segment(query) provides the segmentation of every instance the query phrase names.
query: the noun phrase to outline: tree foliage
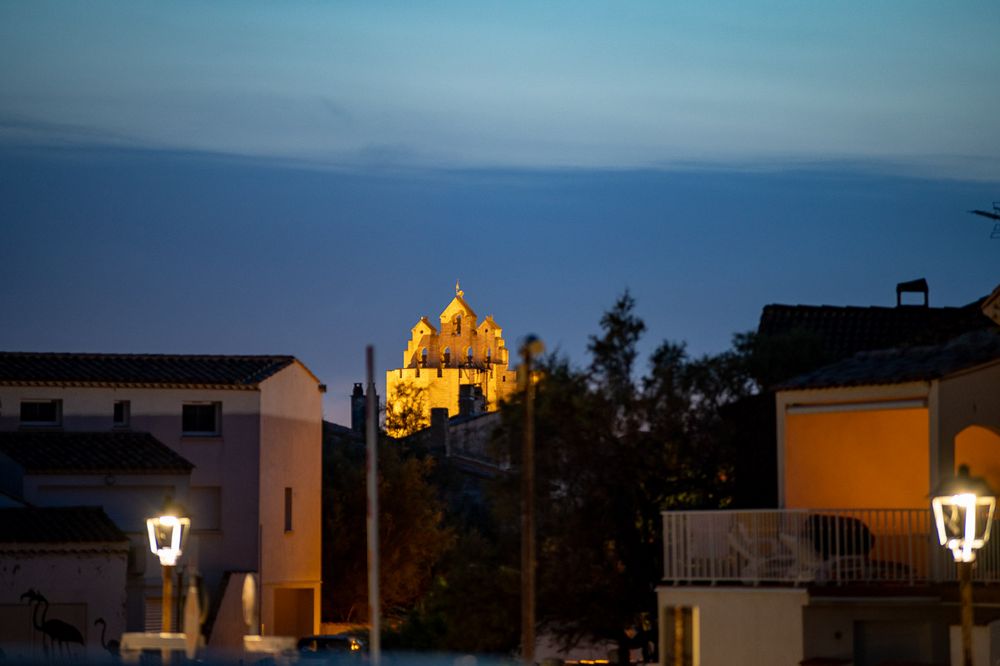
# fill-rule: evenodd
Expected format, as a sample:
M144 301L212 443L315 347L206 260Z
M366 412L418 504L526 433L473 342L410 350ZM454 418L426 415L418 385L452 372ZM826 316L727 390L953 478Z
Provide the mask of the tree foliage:
M497 543L476 530L468 530L461 533L455 546L443 560L428 593L408 616L397 632L387 637L387 647L482 654L508 654L516 647L519 633L519 570L503 558Z
M403 616L425 594L431 583L433 568L454 542L454 532L443 524L442 505L435 490L427 481L433 466L433 459L403 455L395 444L382 438L379 447L379 528L381 569L380 586L383 613L390 618ZM364 621L367 617L367 550L365 448L362 443L348 438L325 441L324 474L323 577L322 615L325 620L348 622Z
M779 367L771 358L781 353L778 347L751 334L734 335L733 348L721 354L692 358L683 344L666 341L655 348L641 377L637 369L638 345L646 326L636 313L634 299L626 292L600 320L600 331L589 340L590 362L583 370L554 355L541 360L536 402L536 462L537 612L541 631L553 634L566 648L583 641L616 642L620 660L655 633L655 587L662 574L662 509L721 508L731 504L739 472L734 461L744 454L746 414L770 410L757 393L774 377L809 361L810 353ZM493 439L500 457L512 461L512 471L490 482L484 507L470 493L469 480L442 462L430 477L451 510L441 538L455 547L427 552L419 576L424 594L412 607L387 644L414 649L454 650L489 653L517 650L520 624L520 459L523 430L523 394L517 394L501 407L501 423ZM404 388L397 404L422 413L421 397ZM422 456L417 447L404 447L401 462ZM387 409L386 425L403 423Z
M554 633L567 648L583 640L616 642L623 660L655 610L655 586L662 574L662 527L660 511L666 508L719 508L731 502L734 439L727 430L723 409L756 391L745 353L737 348L718 355L691 359L683 345L665 341L651 354L648 374L636 379L637 345L646 326L635 312L635 300L626 292L601 319L601 333L590 338L591 361L586 371L573 368L565 359L550 357L542 363L543 378L538 386L536 410L536 493L538 560L538 617L542 629ZM515 546L519 538L518 508L519 480L517 473L499 483L495 505L501 540ZM523 425L521 395L504 407L500 437L506 442L517 470ZM517 562L515 547L507 548L512 565Z
M426 408L426 388L417 385L411 381L405 381L397 384L392 395L387 396L385 411L385 430L388 435L395 438L401 438L406 437L429 425L428 412Z

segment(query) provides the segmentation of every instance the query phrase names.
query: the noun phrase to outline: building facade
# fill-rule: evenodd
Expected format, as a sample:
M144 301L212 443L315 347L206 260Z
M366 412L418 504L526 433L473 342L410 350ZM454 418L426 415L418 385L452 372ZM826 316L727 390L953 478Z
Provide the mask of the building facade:
M423 390L424 397L422 409L424 424L429 424L431 408L446 408L449 416L496 410L500 402L517 390L516 371L509 369L509 353L500 327L490 314L481 321L464 297L464 293L456 283L456 295L439 316L437 326L424 316L412 327L410 339L404 352L401 367L386 372L387 409L403 409L399 398L405 392L404 386Z
M717 664L845 664L865 666L894 663L931 664L956 663L960 609L956 572L950 552L939 546L929 507L932 490L964 463L996 487L1000 482L1000 329L983 316L983 326L946 342L859 353L786 382L776 392L778 509L663 513L665 579L658 589L661 663L709 666ZM1000 542L991 540L979 554L974 574L977 663L994 663L1000 656L995 638L1000 636ZM980 316L994 314L986 300Z
M131 541L123 628L129 631L156 630L160 623L161 566L148 549L144 518L154 513L169 496L187 508L193 529L177 569L202 577L212 613L238 599L242 591L226 584L236 574L254 573L259 581L259 614L262 633L297 636L319 630L322 391L326 389L302 363L290 356L216 356L0 353L0 462L7 495L37 506L99 506ZM247 630L241 618L230 619L210 613L208 644L231 648ZM131 459L111 465L80 463L68 470L58 469L67 457L92 460L101 446L135 446ZM50 466L39 462L15 446L26 437L58 437ZM158 455L158 447L171 455Z

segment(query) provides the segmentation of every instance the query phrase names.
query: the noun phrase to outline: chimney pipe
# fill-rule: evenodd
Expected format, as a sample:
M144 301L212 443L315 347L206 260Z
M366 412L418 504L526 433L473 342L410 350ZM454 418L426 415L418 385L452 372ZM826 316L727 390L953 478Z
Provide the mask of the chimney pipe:
M898 283L896 289L897 307L903 307L902 294L907 293L918 293L923 295L923 305L917 304L918 307L929 308L929 287L925 278Z

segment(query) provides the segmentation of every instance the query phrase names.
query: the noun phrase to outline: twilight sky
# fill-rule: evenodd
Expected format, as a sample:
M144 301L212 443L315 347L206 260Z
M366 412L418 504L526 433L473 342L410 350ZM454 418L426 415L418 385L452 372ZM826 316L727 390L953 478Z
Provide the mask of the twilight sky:
M14 350L296 354L330 385L326 416L344 423L351 382L362 380L363 346L374 342L380 366L397 366L411 325L423 313L436 318L460 277L471 306L503 325L510 345L531 331L580 362L602 311L628 286L649 326L646 349L664 338L687 341L693 353L720 351L734 332L752 328L767 302L893 305L895 282L926 276L934 305L961 305L987 293L1000 281L1000 240L990 240L992 224L964 212L1000 198L1000 3L805 3L519 2L343 3L0 2L0 348Z

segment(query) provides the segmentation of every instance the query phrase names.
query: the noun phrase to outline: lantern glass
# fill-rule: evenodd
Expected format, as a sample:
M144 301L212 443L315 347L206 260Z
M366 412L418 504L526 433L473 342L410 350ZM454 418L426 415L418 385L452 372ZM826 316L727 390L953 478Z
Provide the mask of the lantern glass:
M956 562L972 562L975 558L975 550L983 547L990 537L990 529L995 511L996 499L991 489L982 479L969 477L968 468L963 465L954 479L945 482L932 499L932 506L940 544L950 549Z
M186 517L180 517L170 514L167 514L147 519L147 527L151 552L159 557L162 566L175 566L177 561L181 554L190 525L190 519Z

